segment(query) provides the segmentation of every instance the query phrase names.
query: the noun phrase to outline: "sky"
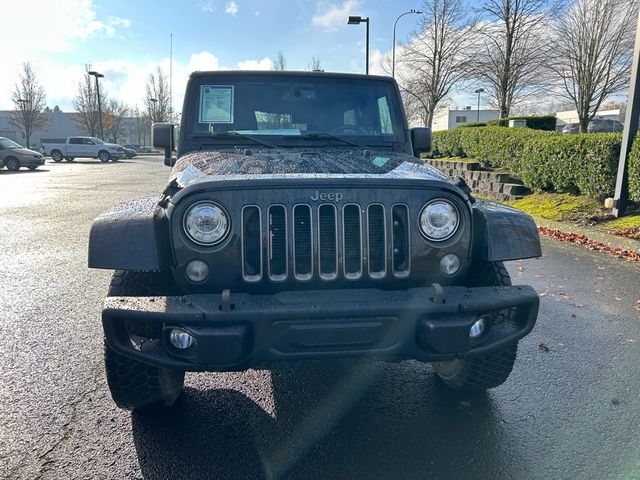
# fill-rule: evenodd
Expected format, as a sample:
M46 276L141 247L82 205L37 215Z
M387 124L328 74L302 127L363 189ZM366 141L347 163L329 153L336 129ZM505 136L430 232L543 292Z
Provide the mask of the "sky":
M64 111L73 111L72 102L87 64L105 75L100 88L131 106L143 107L146 79L159 65L168 75L170 60L170 35L173 34L173 110L180 111L188 75L196 70L235 69L270 69L278 52L283 51L289 69L305 69L315 55L326 71L365 73L365 25L347 25L348 15L370 16L370 73L381 73L380 64L382 56L391 50L393 22L398 15L413 8L420 8L420 0L189 0L3 0L0 28L3 38L0 49L3 67L0 71L0 110L13 109L11 94L23 62L30 62L47 93L47 104L51 107L57 105ZM419 15L407 15L398 22L397 41L404 41L418 27Z

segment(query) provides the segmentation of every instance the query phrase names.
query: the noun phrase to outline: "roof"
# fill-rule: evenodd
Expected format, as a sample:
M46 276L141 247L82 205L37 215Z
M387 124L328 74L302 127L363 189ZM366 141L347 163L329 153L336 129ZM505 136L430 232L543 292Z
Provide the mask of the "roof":
M259 70L255 71L245 70L219 70L215 71L195 71L191 73L190 77L195 78L211 76L262 76L285 77L342 78L385 81L395 83L395 80L389 76L348 73L334 72L306 71L281 71Z

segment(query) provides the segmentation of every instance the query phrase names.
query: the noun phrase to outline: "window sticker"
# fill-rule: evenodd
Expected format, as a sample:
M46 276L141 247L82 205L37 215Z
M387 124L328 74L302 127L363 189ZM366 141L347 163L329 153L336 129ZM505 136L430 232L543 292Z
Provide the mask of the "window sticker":
M234 113L233 109L234 101L234 86L230 85L201 85L199 116L199 123L223 123L228 124L233 123L233 119Z

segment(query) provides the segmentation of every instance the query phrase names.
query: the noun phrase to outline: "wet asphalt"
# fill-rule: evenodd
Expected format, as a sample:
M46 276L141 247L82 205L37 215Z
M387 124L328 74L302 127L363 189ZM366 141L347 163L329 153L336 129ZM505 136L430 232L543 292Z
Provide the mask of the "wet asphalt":
M311 365L299 369L218 374L187 374L186 389L171 413L163 417L138 415L116 409L110 398L103 372L100 310L111 272L86 269L87 238L92 219L116 202L158 192L169 174L159 157L142 157L112 165L92 161L56 164L49 162L36 172L0 173L0 478L6 479L253 478L329 479L523 479L578 478L583 479L640 478L640 304L640 266L554 240L543 239L544 258L508 264L514 283L531 284L542 294L539 324L521 343L515 369L505 385L483 394L452 394L438 384L429 366L414 362Z

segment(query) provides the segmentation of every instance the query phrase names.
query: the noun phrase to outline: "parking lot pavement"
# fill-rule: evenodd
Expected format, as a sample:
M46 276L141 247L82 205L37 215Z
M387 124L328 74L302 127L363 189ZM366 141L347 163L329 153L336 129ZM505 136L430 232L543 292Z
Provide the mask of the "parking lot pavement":
M0 279L0 478L56 478L284 478L307 479L350 478L493 478L640 478L639 414L640 314L638 310L640 267L574 246L543 238L544 258L509 264L514 283L532 284L541 294L540 320L533 333L521 342L515 370L506 384L485 394L451 394L438 385L429 366L411 362L391 364L363 363L311 364L303 368L218 374L188 374L185 392L171 413L162 417L134 416L113 406L102 371L102 336L99 315L111 272L86 269L88 231L93 218L119 201L154 193L163 187L168 174L161 157L140 157L106 165L93 160L56 164L49 162L36 172L0 172Z

